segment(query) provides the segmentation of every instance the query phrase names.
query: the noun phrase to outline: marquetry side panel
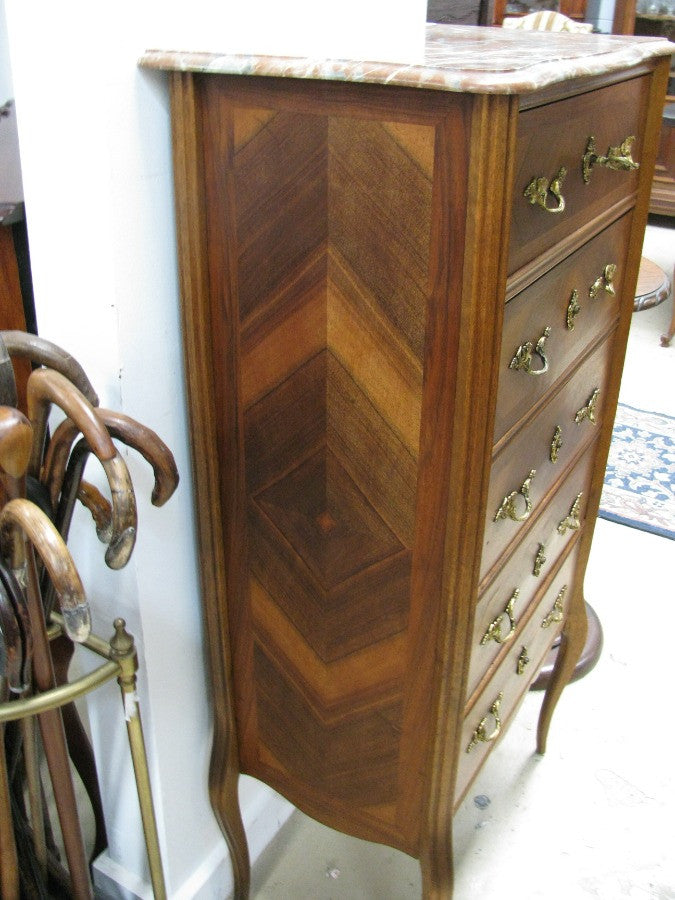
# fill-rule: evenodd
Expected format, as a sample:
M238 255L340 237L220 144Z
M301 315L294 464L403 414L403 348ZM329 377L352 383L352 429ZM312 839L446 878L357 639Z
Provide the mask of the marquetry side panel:
M364 117L340 104L334 114L301 113L259 101L256 106L230 104L214 80L205 85L209 137L206 154L212 281L216 298L211 323L214 346L226 346L234 364L215 362L216 396L227 412L219 429L223 509L233 511L242 535L228 546L228 610L233 643L235 705L241 769L262 778L316 817L356 834L412 850L411 824L400 818L402 696L411 663L409 631L413 553L416 541L419 461L427 322L431 295L432 202L436 130L431 124ZM229 407L225 391L236 390L236 409Z

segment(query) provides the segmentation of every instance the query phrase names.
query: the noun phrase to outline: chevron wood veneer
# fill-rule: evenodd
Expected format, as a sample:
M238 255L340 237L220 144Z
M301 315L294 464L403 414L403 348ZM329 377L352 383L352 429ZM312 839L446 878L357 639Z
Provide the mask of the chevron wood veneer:
M291 797L309 793L317 807L328 798L348 808L359 832L410 847L411 837L396 812L409 615L420 429L423 355L428 298L434 129L427 126L249 109L232 112L232 158L237 267L232 301L238 317L247 539L241 562L243 573L233 615L251 617L251 629L232 661L242 675L235 703L239 720L248 724L240 755L243 769L281 785Z
M563 637L539 718L538 748L543 751L553 710L584 646L586 627L582 582L600 495L631 312L655 153L648 137L658 129L667 62L566 82L524 95L188 71L180 59L171 79L185 356L189 390L205 623L213 688L214 732L210 777L211 800L231 852L237 899L248 893L249 866L236 789L240 771L260 778L316 819L350 834L396 847L421 860L424 898L450 898L453 884L452 816L522 699L555 637ZM613 138L610 102L624 94L630 100L622 114L639 135L640 173L594 172L594 190L585 194L579 162L556 154L557 110L568 110L579 134L565 136L564 153L583 152L592 126L603 149ZM589 222L578 208L569 234L559 219L527 202L527 181L539 173L537 155L543 122L548 156L569 170L576 204L591 196ZM537 339L548 324L548 343L532 353L542 376L534 389L529 374L508 365L518 344ZM588 302L583 292L609 262L617 263L616 300ZM578 277L584 319L562 339L572 289ZM575 425L575 414L596 388L602 392L596 424ZM551 434L562 435L554 455Z

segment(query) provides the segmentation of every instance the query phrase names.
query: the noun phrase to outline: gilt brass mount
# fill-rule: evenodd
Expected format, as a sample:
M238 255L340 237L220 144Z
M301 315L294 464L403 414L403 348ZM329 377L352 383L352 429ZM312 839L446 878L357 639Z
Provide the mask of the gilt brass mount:
M547 340L551 333L551 327L547 325L541 335L535 343L528 341L518 347L509 365L509 368L517 371L522 371L529 375L536 376L545 374L548 370L549 364L545 351L545 345ZM532 368L533 355L539 356L543 364L542 368L536 370Z
M535 558L533 569L533 574L535 577L539 577L543 566L547 560L545 553L546 548L544 543L539 543L538 549Z
M589 183L592 169L596 164L616 171L631 171L639 168L639 163L632 159L631 150L636 137L632 135L625 138L620 145L608 148L607 155L603 156L596 153L596 143L594 135L588 138L587 147L582 159L582 173L584 182Z
M614 287L613 280L616 274L617 266L613 263L608 263L604 268L602 272L589 288L589 296L592 300L597 298L602 289L611 296L615 296L616 292Z
M575 319L581 310L581 307L579 303L579 293L577 289L573 289L567 308L566 321L566 326L568 330L573 330L575 326Z
M513 491L503 499L495 515L494 520L496 522L500 520L509 518L514 521L519 522L525 521L529 516L532 510L533 505L530 496L530 489L532 480L536 474L536 470L532 469L527 477L522 484L519 490ZM516 506L516 498L520 495L525 499L525 509L522 513L518 513Z
M557 529L559 534L564 535L568 529L571 530L578 530L580 527L580 508L583 492L580 492L573 503L567 516L558 524Z
M481 646L485 646L491 639L498 644L502 644L509 640L515 632L516 628L516 622L514 614L514 606L520 595L520 589L516 588L503 611L491 622L481 640ZM507 634L502 634L502 626L505 616L509 620L509 630Z
M541 626L543 628L549 628L552 624L561 622L564 614L563 603L568 587L565 584L558 594L551 610L542 621Z
M490 742L496 739L500 733L502 724L500 716L500 705L503 698L503 692L500 692L493 702L488 713L479 723L473 733L471 740L466 749L467 754L480 742ZM491 733L487 733L487 724L490 717L494 718L494 727Z
M593 424L596 424L596 412L600 389L596 388L588 400L585 406L581 407L577 412L574 420L576 424L579 424L585 420L587 420Z
M562 192L562 184L567 172L564 166L559 169L554 178L549 181L546 177L542 176L536 177L531 180L524 191L524 195L532 205L537 205L541 208L550 213L561 213L565 208L565 202ZM548 206L548 196L549 192L558 203L554 206Z
M520 653L518 658L516 667L516 671L518 675L523 675L527 666L531 660L527 654L527 650L526 646L523 646Z
M551 442L549 456L551 462L553 463L557 462L559 453L563 445L562 434L562 428L558 425L556 425Z

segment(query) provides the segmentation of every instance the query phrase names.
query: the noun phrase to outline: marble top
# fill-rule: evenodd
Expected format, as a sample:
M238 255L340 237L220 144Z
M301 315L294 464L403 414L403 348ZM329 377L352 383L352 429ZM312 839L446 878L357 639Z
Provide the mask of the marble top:
M631 67L651 58L675 52L675 45L664 38L523 31L471 26L427 25L425 46L417 56L397 63L349 59L329 59L219 53L181 50L148 50L140 59L141 66L159 69L242 75L267 76L384 84L440 90L482 93L527 93L570 78L599 75Z

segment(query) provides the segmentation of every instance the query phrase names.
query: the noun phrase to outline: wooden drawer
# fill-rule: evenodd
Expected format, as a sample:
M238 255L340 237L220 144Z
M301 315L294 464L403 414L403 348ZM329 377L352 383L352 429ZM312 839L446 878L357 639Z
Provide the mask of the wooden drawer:
M511 300L506 306L500 366L500 378L495 425L495 445L536 404L588 345L609 328L617 316L622 287L624 259L630 233L631 215L626 215L599 234L587 244ZM536 343L546 328L551 329L544 348L549 370L543 375L530 375L526 371L509 367L519 347L529 341ZM606 292L602 281L594 300L589 295L589 291L609 263L617 266L612 279L614 295ZM577 302L580 311L571 318L572 329L567 326L568 310L574 290L578 293ZM535 371L543 367L541 358L534 353L532 367Z
M570 543L577 544L576 533L568 532L564 537L560 536L556 546L552 547L549 534L544 535L545 540L541 542L546 548L546 563L542 566L539 577L533 574L533 561L537 555L538 543L531 553L517 551L509 560L504 568L505 578L497 578L481 598L476 609L472 639L472 651L469 676L467 686L467 710L475 701L475 695L484 676L499 657L505 654L517 639L523 622L527 620L532 602L546 587L560 559L567 551ZM567 555L564 563L567 568L570 557L576 560L577 550L575 545ZM497 621L496 627L489 627ZM513 627L513 635L508 636Z
M468 750L475 731L482 719L486 716L485 730L489 736L495 729L495 721L490 709L500 695L499 714L502 723L500 733L504 732L522 697L538 674L545 656L553 642L562 629L571 594L577 554L573 551L540 597L532 606L531 613L521 629L515 636L505 656L465 716L460 743L460 754L454 802L459 803L477 772L494 745L494 741L478 741ZM521 673L518 663L522 653L528 661ZM549 621L548 627L543 626L543 621Z
M518 491L523 481L532 470L536 473L531 480L529 494L534 513L541 500L569 466L583 446L593 440L601 419L604 402L609 356L613 342L611 336L599 346L536 414L530 422L499 450L492 463L486 521L486 535L495 552L499 553L500 541L508 540L508 529L503 528L504 518L494 521L503 500L514 491ZM525 514L526 506L523 496L515 498L515 510L518 516ZM520 524L507 519L513 526Z
M649 77L640 77L595 91L522 112L519 118L514 187L514 198L508 271L514 273L635 192L639 175L638 171L618 171L595 164L587 184L582 177L582 163L590 136L594 137L598 156L607 156L609 148L619 146L628 136L636 136L631 151L633 160L639 162L642 156L642 137L638 124L643 120L648 99ZM554 179L561 167L567 168L561 191L565 204L563 212L552 213L529 201L525 195L526 188L534 178ZM550 191L546 198L548 207L559 205Z
M515 542L527 542L528 554L532 552L533 545L536 540L532 560L533 564L539 542L546 544L548 560L555 558L550 544L556 538L558 526L568 516L579 494L581 494L577 509L579 521L583 521L587 497L587 486L589 482L595 454L595 440L563 481L538 503L534 504L532 515L525 522L516 522L509 519L496 522L489 518L484 537L481 565L481 582L486 583L496 577L497 562L501 569L505 564L503 557L513 551ZM561 529L560 536L565 537L573 528Z

